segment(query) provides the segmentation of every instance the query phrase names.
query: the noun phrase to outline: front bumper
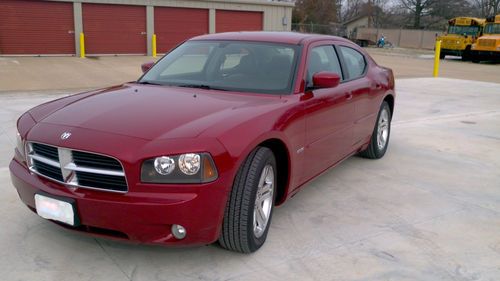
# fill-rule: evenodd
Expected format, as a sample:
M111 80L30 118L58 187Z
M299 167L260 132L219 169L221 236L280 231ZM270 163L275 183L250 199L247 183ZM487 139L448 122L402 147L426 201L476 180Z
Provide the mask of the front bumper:
M464 51L465 50L448 49L442 48L440 52L441 52L442 55L447 55L458 56L462 56Z
M484 61L500 61L500 50L498 51L475 51L474 54L476 56L477 60Z
M34 195L38 193L56 197L69 198L74 200L78 217L81 225L77 227L60 224L69 229L86 232L91 234L146 243L170 245L199 245L212 243L218 239L227 196L227 189L223 180L219 179L212 183L193 185L183 185L187 192L169 192L169 187L154 185L150 187L153 192L132 192L121 194L90 190L81 188L71 189L63 185L30 173L25 165L13 159L9 165L12 181L21 199L31 210L35 211ZM174 238L171 232L171 224L178 224L185 227L188 236L181 240ZM179 190L179 186L175 186L173 190ZM157 191L164 188L164 192Z

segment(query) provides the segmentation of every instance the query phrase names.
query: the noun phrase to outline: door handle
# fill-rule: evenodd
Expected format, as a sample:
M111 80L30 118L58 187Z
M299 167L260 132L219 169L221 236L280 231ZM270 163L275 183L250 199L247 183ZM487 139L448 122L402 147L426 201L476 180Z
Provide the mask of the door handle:
M346 92L348 93L345 93L346 100L351 100L353 98L353 94L350 92Z

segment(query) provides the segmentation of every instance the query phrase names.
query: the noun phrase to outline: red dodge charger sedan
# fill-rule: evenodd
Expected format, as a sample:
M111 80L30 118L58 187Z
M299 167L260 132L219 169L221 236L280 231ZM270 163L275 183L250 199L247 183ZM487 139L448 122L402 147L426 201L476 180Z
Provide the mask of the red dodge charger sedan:
M371 159L382 158L387 149L395 96L392 70L380 66L363 50L348 40L331 36L274 32L241 32L199 36L185 42L174 49L157 62L143 65L144 75L137 81L109 88L72 95L40 105L23 114L17 122L18 142L10 168L12 181L22 201L40 216L67 228L103 236L164 245L208 244L217 241L226 249L247 253L257 251L265 242L269 229L274 206L282 204L310 180L355 153Z

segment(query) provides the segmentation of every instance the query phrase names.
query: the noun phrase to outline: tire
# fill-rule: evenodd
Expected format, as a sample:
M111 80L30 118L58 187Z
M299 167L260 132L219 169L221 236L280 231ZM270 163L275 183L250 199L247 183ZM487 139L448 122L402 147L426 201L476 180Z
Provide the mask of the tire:
M461 57L462 61L470 61L471 59L471 47L469 46L467 46L465 50L462 52L462 56Z
M235 178L226 206L219 243L224 248L228 250L244 253L252 253L259 249L265 242L270 225L273 212L277 186L276 161L274 155L270 149L265 147L257 147L249 155L240 168Z
M392 114L388 103L384 101L381 106L378 115L373 132L371 137L370 142L366 150L359 153L363 157L371 159L378 159L384 156L388 146L389 142L391 128L391 124ZM380 131L384 129L386 131Z
M472 63L479 63L480 61L480 56L478 52L476 51L471 51L470 59Z

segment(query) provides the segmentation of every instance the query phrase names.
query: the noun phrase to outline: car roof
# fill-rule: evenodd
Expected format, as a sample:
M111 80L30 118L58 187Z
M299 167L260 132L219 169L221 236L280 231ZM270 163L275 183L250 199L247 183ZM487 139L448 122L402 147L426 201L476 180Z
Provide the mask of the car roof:
M211 34L198 36L189 40L223 40L246 41L268 42L275 43L297 44L301 44L305 42L308 42L324 40L330 40L351 42L341 37L333 36L316 34L312 34L293 32L278 32L248 31L243 32L231 32Z

